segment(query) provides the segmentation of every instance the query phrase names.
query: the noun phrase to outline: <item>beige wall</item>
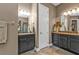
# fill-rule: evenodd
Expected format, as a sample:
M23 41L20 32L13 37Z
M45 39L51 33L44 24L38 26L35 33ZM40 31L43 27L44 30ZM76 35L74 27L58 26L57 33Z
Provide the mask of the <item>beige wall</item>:
M50 39L50 43L51 43L51 39L52 39L51 35L52 31L52 27L55 22L56 12L56 7L49 3L42 3L49 8L49 33L50 37L49 35Z
M6 39L8 39L6 44L0 44L0 53L1 55L6 54L18 54L18 42L17 29L17 22L18 18L17 13L18 15L17 11L18 11L17 5L18 6L17 4L8 4L4 3L6 4L0 4L0 20L8 22L8 38ZM12 21L16 22L14 23L16 24L11 24Z
M67 10L71 10L71 9L79 7L79 3L64 3L60 4L59 6L57 6L56 10L57 8L57 14L56 14L58 18L61 14L62 13Z

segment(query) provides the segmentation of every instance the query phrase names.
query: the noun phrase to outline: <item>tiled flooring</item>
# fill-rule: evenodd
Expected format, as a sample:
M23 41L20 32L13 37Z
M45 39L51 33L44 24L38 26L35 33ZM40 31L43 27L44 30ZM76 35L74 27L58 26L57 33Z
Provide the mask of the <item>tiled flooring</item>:
M39 52L35 52L34 50L27 52L26 52L21 55L76 55L74 54L69 52L63 49L53 46L54 47L48 47L40 50Z

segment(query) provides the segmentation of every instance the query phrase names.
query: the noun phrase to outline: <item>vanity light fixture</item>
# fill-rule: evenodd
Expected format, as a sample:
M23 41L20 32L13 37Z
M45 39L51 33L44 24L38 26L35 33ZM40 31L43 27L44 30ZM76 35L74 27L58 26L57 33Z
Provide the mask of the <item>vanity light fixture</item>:
M18 11L18 15L19 17L23 17L28 18L26 17L30 16L30 13L25 10L22 10L22 9Z
M66 16L69 15L77 15L79 12L79 8L75 8L73 9L65 12L62 14Z

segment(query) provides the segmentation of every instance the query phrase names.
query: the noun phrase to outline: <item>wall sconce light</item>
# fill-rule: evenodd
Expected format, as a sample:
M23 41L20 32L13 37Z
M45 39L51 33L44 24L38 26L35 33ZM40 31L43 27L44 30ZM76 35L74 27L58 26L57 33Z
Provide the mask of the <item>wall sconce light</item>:
M30 17L30 13L24 10L20 10L18 11L18 15L19 17L23 17L27 18L29 15Z
M79 8L75 8L73 9L63 13L63 15L67 16L68 15L72 15L70 16L74 15L78 15L79 11Z

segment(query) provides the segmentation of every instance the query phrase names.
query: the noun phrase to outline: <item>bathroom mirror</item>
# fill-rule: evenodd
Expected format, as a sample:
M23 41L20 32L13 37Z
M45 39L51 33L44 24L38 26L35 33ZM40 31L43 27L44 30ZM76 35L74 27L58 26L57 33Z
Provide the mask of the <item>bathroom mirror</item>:
M19 5L18 3L18 32L24 34L30 33L28 34L33 33L35 32L35 20L33 16L34 16L33 12L34 14L34 11L32 11L32 4L24 4L20 3Z
M18 32L21 33L34 33L34 24L29 18L25 18L19 17L18 24Z
M68 17L66 16L61 16L60 19L61 26L60 31L68 31Z
M76 9L72 9L72 10L64 12L62 16L61 17L61 21L60 19L62 27L60 27L65 29L63 30L62 28L61 31L76 32L79 32L79 24L78 26L79 22L79 11Z
M79 24L78 26L79 20L79 16L77 15L73 16L69 16L69 22L68 20L69 24L69 30L73 32L79 32Z
M28 33L28 18L22 18L20 17L18 21L18 32L27 33Z

